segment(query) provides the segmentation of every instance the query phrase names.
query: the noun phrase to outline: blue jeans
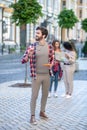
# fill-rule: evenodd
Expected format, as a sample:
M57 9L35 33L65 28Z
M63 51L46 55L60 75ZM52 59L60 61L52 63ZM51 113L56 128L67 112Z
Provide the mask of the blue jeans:
M49 92L53 91L52 90L53 83L54 81L54 92L58 91L57 90L58 84L58 79L59 71L58 71L54 73L54 78L52 75L50 78L50 85Z

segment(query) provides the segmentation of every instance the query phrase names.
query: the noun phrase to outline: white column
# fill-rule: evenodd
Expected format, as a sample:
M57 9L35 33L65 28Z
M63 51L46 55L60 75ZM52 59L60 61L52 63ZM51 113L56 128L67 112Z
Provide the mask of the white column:
M16 30L15 36L16 34L15 39L16 37L15 41L17 46L16 47L16 52L18 52L19 54L20 50L20 27L18 26L16 26L15 32Z
M26 27L26 42L29 43L29 24L27 24Z
M73 27L72 38L73 39L77 39L77 31L76 27L77 26Z
M1 45L3 41L3 37L2 39L3 36L2 29L2 24L3 20L2 22L3 18L3 8L0 7L0 43Z
M13 41L15 41L15 33L16 35L15 30L15 24L12 24L11 29L11 30L10 34L11 32L10 36Z
M20 27L18 25L16 28L16 42L19 47L20 44Z
M33 33L33 24L31 24L31 35L30 40L32 44L34 40Z
M10 39L10 26L8 26L8 39ZM8 24L10 24L10 19L8 17Z
M61 0L58 0L58 15L61 9Z
M71 9L71 0L67 0L69 1L66 0L66 4L67 8L70 9Z

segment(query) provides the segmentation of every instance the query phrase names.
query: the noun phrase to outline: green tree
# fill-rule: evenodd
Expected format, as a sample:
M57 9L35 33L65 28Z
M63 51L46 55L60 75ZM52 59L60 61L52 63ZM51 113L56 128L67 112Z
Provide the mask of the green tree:
M86 33L87 31L87 19L86 17L83 21L82 19L81 26L82 24L82 28Z
M37 20L41 15L42 17L42 6L36 1L38 0L19 0L18 2L14 3L11 4L10 7L13 8L14 12L13 10L13 13L11 17L13 22L17 24L15 25L21 25L30 23L34 23L35 24Z
M72 29L78 21L78 19L75 15L73 10L71 8L70 10L65 8L65 9L62 10L58 16L57 20L58 19L59 28L60 26L61 28L61 42L62 40L62 29L65 28L67 29L67 35L69 38L69 29L71 28Z
M13 2L10 6L10 8L13 8L13 12L11 18L13 23L17 23L15 24L17 25L21 27L21 26L25 28L21 28L24 30L25 34L24 37L25 35L24 39L25 37L25 46L26 44L26 24L31 24L31 23L35 24L37 22L38 18L43 16L42 10L42 6L36 1L38 0L18 0L18 2L14 3ZM26 66L25 79L25 83L27 83L27 63ZM20 43L22 42L21 40Z
M36 1L38 0L18 0L18 2L14 3L11 4L10 7L13 8L13 12L11 18L12 22L15 23L16 23L16 25L20 26L20 44L24 46L26 46L26 24L31 24L31 23L35 24L37 22L38 18L43 16L42 11L42 6Z

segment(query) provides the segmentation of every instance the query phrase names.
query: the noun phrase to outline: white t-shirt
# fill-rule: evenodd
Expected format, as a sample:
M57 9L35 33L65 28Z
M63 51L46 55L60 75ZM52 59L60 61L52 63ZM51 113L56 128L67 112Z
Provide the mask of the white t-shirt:
M74 63L76 60L76 52L74 51L67 51L66 49L65 55L66 53L69 57L69 59L68 59L63 63Z

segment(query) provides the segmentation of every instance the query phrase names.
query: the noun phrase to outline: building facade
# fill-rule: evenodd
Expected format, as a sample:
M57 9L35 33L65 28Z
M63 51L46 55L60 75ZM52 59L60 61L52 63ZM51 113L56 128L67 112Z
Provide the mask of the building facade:
M69 1L65 0L62 0L61 3L61 10L64 8L70 9L74 9L72 10L76 13L75 14L77 17L79 21L80 22L76 23L74 27L72 28L74 29L70 29L69 34L69 39L74 39L80 41L85 41L87 36L87 35L86 31L85 33L84 30L81 29L81 21L85 19L86 17L87 19L87 0L67 0ZM67 35L67 31L65 28L63 31L63 40L68 40Z
M84 41L86 39L87 35L87 33L83 32L85 31L81 29L81 20L87 18L87 0L38 0L38 1L42 6L42 11L44 15L42 18L39 18L36 25L31 24L27 24L26 28L27 36L27 43L32 43L34 41L35 29L38 25L42 25L46 26L49 32L48 41L50 42L55 38L61 40L61 29L58 25L57 21L57 17L60 12L63 8L72 9L74 10L76 16L78 17L79 21L80 22L76 23L75 27L72 28L74 29L70 29L69 35L69 39L73 39L81 41ZM13 41L19 45L20 45L20 28L15 26L15 24L12 24L10 17L12 12L12 11L9 7L10 4L15 2L18 0L0 0L0 45L2 45L4 41ZM65 28L63 31L63 41L68 40L67 35L67 31Z
M16 27L15 24L14 25L11 21L11 17L10 19L13 10L10 8L9 7L10 4L16 2L13 0L0 0L0 45L2 46L4 44L10 44L8 45L13 44L15 45L16 44L20 45L18 44L20 44L19 27Z
M87 0L38 0L38 2L42 5L43 9L44 17L39 19L37 25L34 25L34 28L31 24L31 26L28 25L27 30L27 42L32 42L33 36L34 38L34 33L33 33L35 30L36 26L37 26L44 22L45 26L47 26L48 30L49 30L49 34L48 38L49 42L53 40L52 39L56 38L60 40L61 40L61 28L59 27L56 19L58 15L63 8L72 9L75 13L75 14L79 20L79 22L75 24L75 25L72 30L71 28L69 32L69 37L67 37L67 29L63 29L62 36L63 41L67 40L72 39L80 41L85 41L87 36L87 33L83 30L81 28L81 21L85 19L86 17L87 19ZM30 28L32 29L29 29Z
M77 0L77 4L76 2L77 6L76 12L78 19L79 17L79 20L77 30L78 34L77 32L77 36L80 40L84 41L87 37L87 33L84 32L81 28L81 21L85 19L86 17L87 19L87 0Z
M30 43L32 42L34 38L35 28L39 25L41 25L47 27L48 31L49 31L48 40L50 42L55 38L61 39L60 34L60 30L58 26L57 19L56 21L57 16L60 11L60 0L39 0L37 1L41 4L42 8L42 11L44 15L41 19L40 17L36 25L33 26L31 23L31 25L27 25L27 42Z

